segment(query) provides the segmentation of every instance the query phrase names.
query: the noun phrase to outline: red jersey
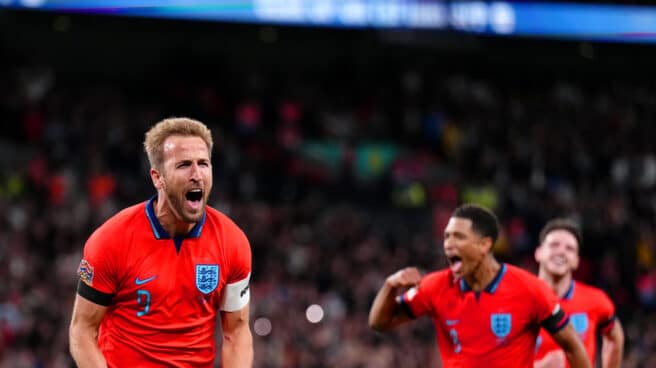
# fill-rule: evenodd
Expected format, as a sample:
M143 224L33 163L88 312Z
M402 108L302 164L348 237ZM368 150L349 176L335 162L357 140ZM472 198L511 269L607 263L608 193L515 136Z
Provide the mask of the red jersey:
M77 291L81 296L95 303L109 307L101 323L98 340L98 345L110 367L150 367L166 365L172 367L212 367L215 359L215 329L218 310L235 311L244 307L249 301L248 285L251 269L251 254L249 242L243 232L223 214L208 206L202 218L186 236L171 238L156 218L152 200L127 208L108 220L92 234L85 245L83 258L78 272L81 280Z
M488 368L533 367L533 353L540 326L544 326L553 332L557 332L567 324L568 319L559 307L557 299L543 281L528 272L511 265L501 264L501 268L496 276L483 292L473 292L463 279L456 280L450 269L434 272L425 276L417 288L413 288L401 295L401 304L412 318L426 315L431 317L437 334L437 342L444 367L483 367Z
M567 292L563 296L560 301L562 308L570 317L571 323L577 333L582 340L593 366L595 366L597 331L601 331L604 335L612 329L615 319L615 308L612 302L605 292L599 289L573 280ZM536 351L535 360L541 360L549 351L562 349L560 347L546 331L541 331L536 344ZM566 361L566 367L570 366Z

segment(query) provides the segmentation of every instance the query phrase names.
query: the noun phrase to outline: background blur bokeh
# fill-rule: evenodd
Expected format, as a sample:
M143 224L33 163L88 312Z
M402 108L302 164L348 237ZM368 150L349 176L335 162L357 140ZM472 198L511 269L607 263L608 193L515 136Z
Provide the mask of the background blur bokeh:
M256 367L342 367L346 368L439 367L433 329L427 318L385 336L369 330L366 323L369 306L385 277L403 266L417 265L427 272L445 265L440 237L451 210L462 202L477 202L496 210L505 231L495 250L500 259L536 271L533 253L540 227L552 216L573 216L584 226L583 261L576 277L604 289L615 302L627 336L624 368L656 367L656 123L656 87L652 65L656 59L655 46L481 37L457 33L319 29L110 17L1 10L0 15L0 319L0 367L72 367L67 336L78 265L85 240L98 225L122 208L146 199L153 194L142 144L144 132L156 121L169 116L190 116L210 125L217 143L213 158L215 181L211 204L229 215L247 232L254 253L251 313Z

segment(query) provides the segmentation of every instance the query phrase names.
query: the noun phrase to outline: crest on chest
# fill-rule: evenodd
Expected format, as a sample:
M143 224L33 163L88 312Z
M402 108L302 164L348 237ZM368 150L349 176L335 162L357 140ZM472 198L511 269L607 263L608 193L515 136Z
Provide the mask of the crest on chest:
M512 327L512 315L509 313L493 313L490 318L490 326L492 331L497 338L504 338L509 335Z
M213 264L197 264L195 271L195 284L197 289L201 292L205 294L211 293L213 291L217 288L219 281L219 265Z

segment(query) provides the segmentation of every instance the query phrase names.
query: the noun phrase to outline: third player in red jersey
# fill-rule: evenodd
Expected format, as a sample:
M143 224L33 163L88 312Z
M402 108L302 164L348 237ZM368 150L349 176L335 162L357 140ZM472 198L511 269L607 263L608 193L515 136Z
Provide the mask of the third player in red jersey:
M590 360L594 366L597 351L596 344L598 333L602 335L602 368L616 368L620 366L622 356L624 337L621 325L615 314L615 308L611 300L602 290L574 280L571 274L579 265L579 252L582 236L578 225L572 221L560 218L549 221L540 232L540 244L535 252L536 261L540 264L539 277L544 280L559 297L561 306L568 315L575 330L583 342ZM542 330L536 345L535 368L568 367L563 352L546 331Z

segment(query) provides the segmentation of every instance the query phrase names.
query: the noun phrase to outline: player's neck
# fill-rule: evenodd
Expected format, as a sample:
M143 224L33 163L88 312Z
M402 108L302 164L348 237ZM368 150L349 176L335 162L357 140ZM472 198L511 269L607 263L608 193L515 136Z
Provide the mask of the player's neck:
M159 196L155 201L154 206L155 214L160 224L168 233L172 237L181 235L185 235L192 229L195 224L185 222L180 220L166 200L161 200Z
M559 297L563 297L568 291L572 281L572 274L568 273L564 275L558 275L552 274L541 268L539 271L539 278L545 281L550 287Z
M494 279L500 270L501 266L497 260L489 255L484 258L476 269L472 274L465 276L465 280L471 289L475 291L479 292L485 289Z

